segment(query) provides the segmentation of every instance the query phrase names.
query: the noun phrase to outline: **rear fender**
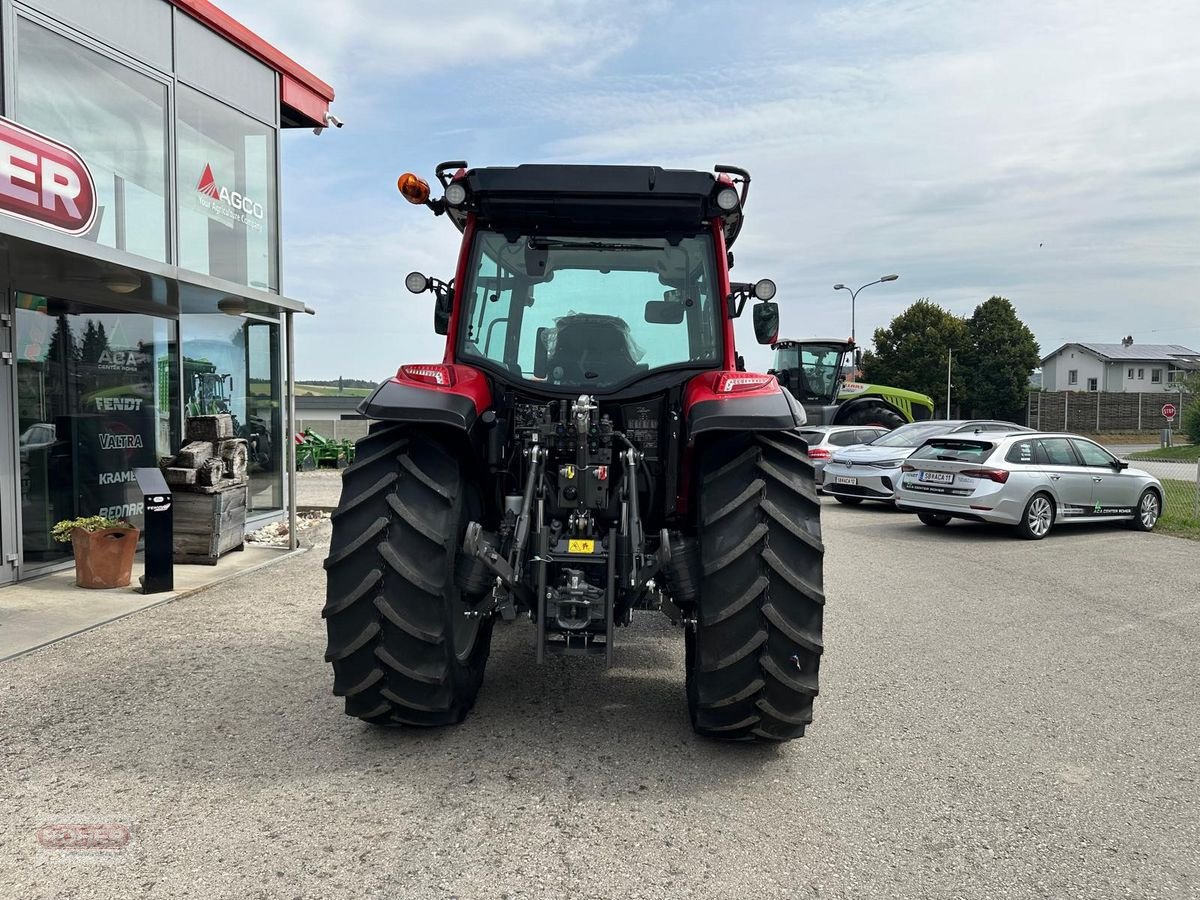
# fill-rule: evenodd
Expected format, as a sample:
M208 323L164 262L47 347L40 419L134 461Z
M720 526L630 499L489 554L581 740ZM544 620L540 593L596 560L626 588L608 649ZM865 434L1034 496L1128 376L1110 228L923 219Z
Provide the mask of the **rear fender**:
M394 377L382 383L357 409L361 414L371 419L448 426L468 433L472 430L480 415L492 405L491 388L486 378L474 368L463 365L432 365L428 368L446 373L445 383L438 384L411 376L402 367Z
M685 390L682 403L689 444L694 444L696 436L713 431L772 431L793 429L806 423L806 412L790 393L781 388L774 376L727 370L705 373L690 380ZM719 390L726 376L763 379L763 385L744 390Z

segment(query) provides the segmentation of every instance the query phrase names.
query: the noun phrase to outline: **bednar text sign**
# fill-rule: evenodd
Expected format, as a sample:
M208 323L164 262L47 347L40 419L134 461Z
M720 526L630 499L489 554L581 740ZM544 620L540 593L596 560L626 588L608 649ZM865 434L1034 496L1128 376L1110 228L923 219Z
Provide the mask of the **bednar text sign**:
M70 234L78 235L87 232L93 225L97 210L95 183L83 159L72 149L0 116L0 212L40 224Z

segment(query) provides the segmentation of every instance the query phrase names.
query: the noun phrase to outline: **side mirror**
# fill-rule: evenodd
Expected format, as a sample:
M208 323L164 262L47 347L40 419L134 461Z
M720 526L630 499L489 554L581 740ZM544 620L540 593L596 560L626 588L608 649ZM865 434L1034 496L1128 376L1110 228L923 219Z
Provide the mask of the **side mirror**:
M665 300L663 301L648 301L645 306L644 318L647 323L673 325L681 323L684 319L685 309L684 304Z
M771 344L777 342L779 327L779 313L778 304L772 301L764 301L753 305L753 323L756 339L761 344Z
M1129 463L1125 461L1121 460L1115 460L1113 466L1117 471L1121 471L1125 470L1129 468Z
M548 365L547 327L540 327L536 330L533 369L534 378L544 379L547 377Z

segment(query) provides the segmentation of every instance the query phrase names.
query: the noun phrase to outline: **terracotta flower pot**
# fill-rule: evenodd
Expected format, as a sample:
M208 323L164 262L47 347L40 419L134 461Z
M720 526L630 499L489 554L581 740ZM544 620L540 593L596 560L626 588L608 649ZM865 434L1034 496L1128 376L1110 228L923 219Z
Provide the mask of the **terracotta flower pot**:
M131 571L140 532L135 528L113 528L91 532L76 527L70 535L74 554L77 586L88 588L112 588L128 586L131 581Z

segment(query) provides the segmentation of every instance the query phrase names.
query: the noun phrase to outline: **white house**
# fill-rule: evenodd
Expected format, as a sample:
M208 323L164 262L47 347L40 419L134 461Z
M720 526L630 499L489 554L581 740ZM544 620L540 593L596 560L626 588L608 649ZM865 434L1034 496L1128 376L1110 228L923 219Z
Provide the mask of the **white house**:
M1128 338L1120 343L1108 344L1074 342L1066 344L1042 360L1042 388L1047 391L1097 391L1139 393L1178 390L1178 382L1186 372L1200 370L1200 354L1184 346L1171 344L1137 344Z

